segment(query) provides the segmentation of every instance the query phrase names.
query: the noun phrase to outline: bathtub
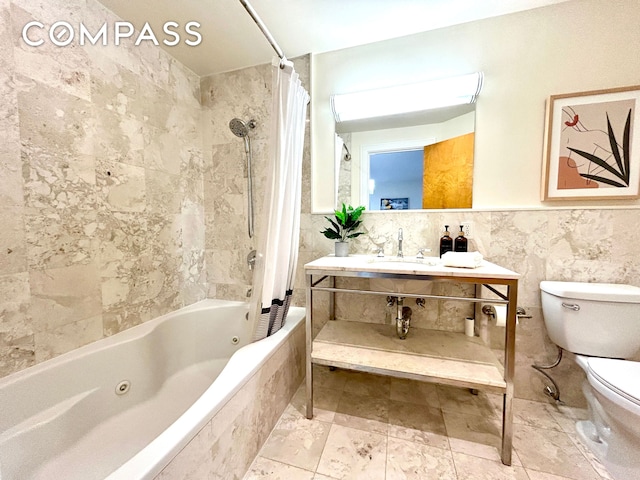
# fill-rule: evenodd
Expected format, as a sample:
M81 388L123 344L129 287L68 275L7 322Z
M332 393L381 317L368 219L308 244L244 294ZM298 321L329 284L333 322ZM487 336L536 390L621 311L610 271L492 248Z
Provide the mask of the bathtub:
M51 479L93 479L126 480L161 478L164 469L196 438L212 438L216 416L294 334L302 344L304 309L291 307L285 326L277 334L258 342L250 343L251 329L246 317L248 305L239 302L204 300L14 374L0 380L0 480ZM199 446L204 458L210 456L211 445ZM299 344L294 348L296 360L304 355ZM302 377L297 371L289 376L293 384ZM198 468L182 462L181 469ZM239 469L248 467L246 459Z

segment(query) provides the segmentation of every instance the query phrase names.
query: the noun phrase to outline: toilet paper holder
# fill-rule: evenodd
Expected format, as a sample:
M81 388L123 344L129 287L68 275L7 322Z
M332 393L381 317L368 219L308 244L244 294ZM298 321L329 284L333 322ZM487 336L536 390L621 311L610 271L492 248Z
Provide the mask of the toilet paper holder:
M495 317L495 310L493 306L494 305L486 304L482 306L482 313L491 317ZM527 315L526 310L522 307L518 306L516 309L516 318L532 318L532 315Z

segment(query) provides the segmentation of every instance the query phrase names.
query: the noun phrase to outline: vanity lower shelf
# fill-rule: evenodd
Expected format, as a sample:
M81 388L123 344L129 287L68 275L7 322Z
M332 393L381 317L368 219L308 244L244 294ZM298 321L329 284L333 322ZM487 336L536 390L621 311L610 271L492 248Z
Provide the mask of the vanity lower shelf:
M489 348L485 346L479 338L466 336L460 333L413 328L406 339L402 340L397 337L394 326L351 321L329 320L312 343L311 362L316 364L391 376L468 388L479 389L487 392L504 394L506 390L503 367Z

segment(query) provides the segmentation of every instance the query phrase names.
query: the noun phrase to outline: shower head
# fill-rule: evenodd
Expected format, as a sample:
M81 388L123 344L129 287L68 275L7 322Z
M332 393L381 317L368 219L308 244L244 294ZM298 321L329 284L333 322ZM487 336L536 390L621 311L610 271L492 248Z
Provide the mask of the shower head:
M254 233L253 222L253 214L252 175L251 162L252 164L249 130L256 128L256 123L253 119L246 123L236 117L229 122L229 127L233 134L243 139L247 161L247 168L248 216L248 230L249 238L252 238Z
M248 135L248 128L246 124L241 120L237 118L233 118L229 123L229 127L233 134L239 137L244 137Z
M256 124L255 120L249 120L248 124L237 118L233 118L229 123L229 127L233 134L241 138L247 137L249 133L249 129L255 128Z

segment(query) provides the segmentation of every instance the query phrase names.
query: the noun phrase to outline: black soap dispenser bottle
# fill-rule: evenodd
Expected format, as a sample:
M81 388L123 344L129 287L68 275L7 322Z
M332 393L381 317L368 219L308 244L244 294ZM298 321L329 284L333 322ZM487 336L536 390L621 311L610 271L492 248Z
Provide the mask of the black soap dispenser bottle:
M460 231L454 242L454 251L457 252L467 252L468 250L468 241L466 237L464 235L463 225L460 225Z
M440 258L445 253L453 250L453 239L451 238L449 230L448 231L449 226L445 224L445 231L443 235L440 240Z

